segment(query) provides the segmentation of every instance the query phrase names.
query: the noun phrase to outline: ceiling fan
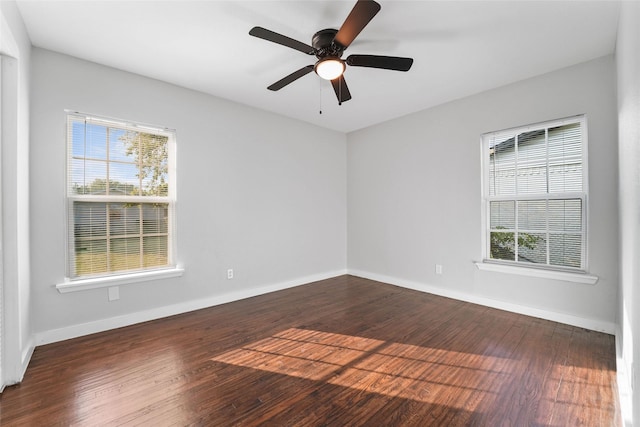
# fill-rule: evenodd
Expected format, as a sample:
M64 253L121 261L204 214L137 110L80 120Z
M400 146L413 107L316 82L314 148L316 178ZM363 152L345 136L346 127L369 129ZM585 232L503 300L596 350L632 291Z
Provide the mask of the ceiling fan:
M407 71L412 67L413 58L372 55L350 55L345 60L341 59L342 54L379 11L382 7L375 0L358 0L339 30L331 29L320 30L313 35L311 46L296 40L264 28L256 26L249 31L250 35L294 49L309 55L314 55L318 58L316 64L306 66L290 74L269 86L268 90L277 91L314 70L322 79L330 80L340 104L352 98L344 78L343 74L347 66L366 67L402 71Z

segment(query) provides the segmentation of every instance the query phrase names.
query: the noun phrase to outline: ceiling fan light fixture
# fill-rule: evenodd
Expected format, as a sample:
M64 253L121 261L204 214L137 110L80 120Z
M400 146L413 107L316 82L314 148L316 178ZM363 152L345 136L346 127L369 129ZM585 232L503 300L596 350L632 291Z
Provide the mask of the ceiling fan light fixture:
M341 76L344 72L346 68L344 61L339 58L335 57L328 57L320 60L316 63L314 69L318 76L326 80L333 80Z

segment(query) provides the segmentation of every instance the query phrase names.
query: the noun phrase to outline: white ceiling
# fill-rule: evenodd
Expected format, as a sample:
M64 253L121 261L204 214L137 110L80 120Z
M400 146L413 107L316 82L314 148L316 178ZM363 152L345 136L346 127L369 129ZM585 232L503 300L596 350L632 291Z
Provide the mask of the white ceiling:
M409 73L350 66L344 75L353 98L339 107L330 83L311 73L277 92L268 91L266 87L297 69L313 63L315 57L247 35L252 26L261 26L309 44L315 31L326 28L339 28L356 1L170 1L94 0L57 1L17 0L33 45L168 82L343 132L355 130L469 95L602 56L614 52L619 9L617 1L417 1L377 0L383 8L346 51L344 57L354 53L414 57L414 64Z

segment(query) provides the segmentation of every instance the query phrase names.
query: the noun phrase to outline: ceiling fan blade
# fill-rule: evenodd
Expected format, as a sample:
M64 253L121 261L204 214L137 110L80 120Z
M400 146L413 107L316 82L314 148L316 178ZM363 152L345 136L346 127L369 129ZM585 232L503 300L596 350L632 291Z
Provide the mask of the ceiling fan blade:
M331 81L333 88L337 98L338 98L339 104L346 101L350 100L352 98L350 93L343 75Z
M402 71L408 71L411 67L413 63L413 58L396 57L373 55L351 55L346 59L346 63L350 66L355 66L375 68Z
M277 91L314 70L314 65L309 65L294 72L269 86L267 89L274 91Z
M346 48L350 45L357 36L378 12L381 8L380 4L372 0L358 0L336 35L334 41Z
M264 28L256 26L252 28L249 32L250 35L269 41L297 50L310 55L314 55L314 48L311 46L296 40Z

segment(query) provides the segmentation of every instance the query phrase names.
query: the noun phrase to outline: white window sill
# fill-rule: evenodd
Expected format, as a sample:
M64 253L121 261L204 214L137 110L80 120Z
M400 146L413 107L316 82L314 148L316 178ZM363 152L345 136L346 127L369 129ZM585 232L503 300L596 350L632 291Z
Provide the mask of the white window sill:
M567 281L576 283L593 284L597 283L599 277L588 273L572 272L522 267L486 262L475 262L476 267L481 270L528 276L542 278Z
M73 292L128 284L183 276L184 268L180 267L174 267L176 268L148 271L111 276L75 280L67 279L63 282L55 285L56 289L61 293Z

